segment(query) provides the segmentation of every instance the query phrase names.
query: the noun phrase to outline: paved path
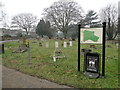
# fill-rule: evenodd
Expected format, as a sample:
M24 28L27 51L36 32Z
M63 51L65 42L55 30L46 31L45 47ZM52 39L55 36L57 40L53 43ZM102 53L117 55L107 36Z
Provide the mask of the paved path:
M64 85L60 85L49 81L47 80L41 79L27 75L12 69L7 68L3 66L2 69L2 88L71 88L69 87Z

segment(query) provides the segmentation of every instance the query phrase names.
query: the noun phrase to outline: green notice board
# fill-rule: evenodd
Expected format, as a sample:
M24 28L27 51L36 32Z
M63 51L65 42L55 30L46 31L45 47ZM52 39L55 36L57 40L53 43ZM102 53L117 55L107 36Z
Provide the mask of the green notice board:
M102 28L88 28L90 29L86 28L88 29L81 29L81 36L80 34L81 38L81 43L91 43L102 44Z

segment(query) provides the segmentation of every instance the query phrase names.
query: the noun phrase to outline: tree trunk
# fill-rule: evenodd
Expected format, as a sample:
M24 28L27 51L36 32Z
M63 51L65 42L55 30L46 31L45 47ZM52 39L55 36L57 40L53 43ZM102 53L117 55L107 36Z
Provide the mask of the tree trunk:
M65 40L67 37L68 26L65 26L63 31L64 35Z
M25 29L26 31L26 35L28 35L28 31L26 27Z

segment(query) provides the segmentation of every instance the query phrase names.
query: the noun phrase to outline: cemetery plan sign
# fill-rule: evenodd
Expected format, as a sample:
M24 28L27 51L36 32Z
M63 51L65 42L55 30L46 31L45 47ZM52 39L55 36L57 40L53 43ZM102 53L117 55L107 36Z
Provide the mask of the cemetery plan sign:
M81 29L81 36L80 34L81 38L80 36L81 40L80 42L83 43L87 43L98 44L102 44L102 37L103 31L102 33L102 28L88 28L84 29Z

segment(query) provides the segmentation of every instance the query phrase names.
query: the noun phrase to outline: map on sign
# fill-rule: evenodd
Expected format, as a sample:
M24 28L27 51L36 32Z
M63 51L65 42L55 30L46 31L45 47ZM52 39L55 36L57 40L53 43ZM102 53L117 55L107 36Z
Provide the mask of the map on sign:
M86 28L88 29L81 29L81 43L97 43L95 44L99 43L98 44L102 43L102 28L88 28L90 29Z

